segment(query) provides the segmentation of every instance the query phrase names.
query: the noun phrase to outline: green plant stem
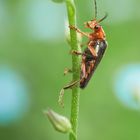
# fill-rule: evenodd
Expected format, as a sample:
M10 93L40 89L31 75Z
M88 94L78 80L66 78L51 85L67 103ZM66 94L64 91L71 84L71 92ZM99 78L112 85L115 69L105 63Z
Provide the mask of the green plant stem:
M75 138L71 133L69 139L70 140L77 140L77 130L78 118L79 106L79 102L80 94L79 83L78 85L73 87L72 90L72 94L71 111L71 119L72 129L75 135ZM76 26L76 8L75 10L74 0L66 0L66 4L67 10L68 15L69 25ZM81 58L75 55L72 55L72 67L73 75L72 80L75 81L79 80L80 76L80 63ZM81 49L79 45L78 44L77 34L74 30L70 30L71 46L71 50L75 50L81 52Z

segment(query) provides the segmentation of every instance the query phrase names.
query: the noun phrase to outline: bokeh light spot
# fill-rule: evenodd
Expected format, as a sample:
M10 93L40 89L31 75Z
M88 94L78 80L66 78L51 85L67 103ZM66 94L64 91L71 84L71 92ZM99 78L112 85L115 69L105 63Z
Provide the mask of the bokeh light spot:
M37 40L43 40L41 41L48 39L52 40L57 39L62 39L64 36L64 23L65 9L64 5L60 5L52 2L53 1L39 0L34 0L36 1L24 2L23 1L22 6L25 5L24 11L26 14L26 19L27 30L26 30L29 36L30 37Z
M120 70L116 76L115 81L115 89L116 95L121 102L125 105L133 109L139 110L140 108L140 64L130 64L132 65L128 65L124 67Z
M29 101L28 90L26 85L24 81L17 72L7 67L0 67L0 125L5 125L10 124L19 120L22 118L29 108Z

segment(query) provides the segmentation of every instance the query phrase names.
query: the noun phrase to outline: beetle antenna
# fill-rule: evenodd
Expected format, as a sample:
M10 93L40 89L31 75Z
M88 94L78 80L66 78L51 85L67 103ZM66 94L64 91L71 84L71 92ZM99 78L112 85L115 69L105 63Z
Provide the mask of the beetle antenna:
M95 20L97 17L97 5L96 0L94 0L95 12Z
M107 18L108 14L106 13L104 17L99 20L98 23L103 21L103 20Z

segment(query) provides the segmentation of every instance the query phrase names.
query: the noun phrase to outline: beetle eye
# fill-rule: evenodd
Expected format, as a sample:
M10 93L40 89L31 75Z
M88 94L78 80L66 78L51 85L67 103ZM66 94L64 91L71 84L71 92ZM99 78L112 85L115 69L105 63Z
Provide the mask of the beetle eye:
M96 31L99 27L97 24L95 27Z

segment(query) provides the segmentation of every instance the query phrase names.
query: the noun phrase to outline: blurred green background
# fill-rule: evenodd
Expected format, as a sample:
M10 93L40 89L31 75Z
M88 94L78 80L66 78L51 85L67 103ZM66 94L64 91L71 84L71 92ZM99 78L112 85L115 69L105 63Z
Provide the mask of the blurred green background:
M64 67L71 68L71 55L69 54L70 48L65 39L65 35L66 9L64 4L58 4L54 3L49 0L0 0L0 70L3 68L19 76L21 81L20 89L15 81L14 88L19 88L18 92L23 92L27 97L20 97L16 105L15 100L13 103L18 109L15 119L6 122L4 119L10 116L13 112L6 114L4 118L0 117L0 140L60 140L58 139L64 140L68 139L68 135L64 135L55 131L54 130L48 120L43 114L43 110L49 107L69 118L71 97L70 91L67 91L65 95L65 105L64 109L58 106L58 95L61 88L71 80L71 75L63 76ZM101 23L106 33L108 44L108 48L104 58L97 70L94 76L91 80L86 89L81 90L78 138L81 140L89 139L87 140L126 140L140 140L140 115L139 111L128 107L119 101L115 94L116 92L114 88L116 73L124 66L128 64L140 64L140 0L105 0L97 0L98 8L98 17L100 18L104 16L106 11L109 15L107 19ZM91 31L84 28L83 23L93 18L94 14L94 6L92 0L75 0L77 11L77 21L78 27L84 31ZM2 100L6 104L13 101L11 97L10 99L5 95L8 95L5 89L9 86L4 85L5 88L0 88L0 105L2 105ZM0 115L6 110L4 105L0 107ZM15 92L8 91L12 94L15 94ZM22 113L23 107L25 111ZM20 107L21 102L23 105Z

